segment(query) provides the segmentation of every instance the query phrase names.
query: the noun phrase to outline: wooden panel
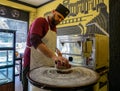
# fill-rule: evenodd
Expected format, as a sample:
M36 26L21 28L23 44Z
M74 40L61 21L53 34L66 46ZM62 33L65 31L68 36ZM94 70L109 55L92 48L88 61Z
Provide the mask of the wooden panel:
M14 91L14 84L12 83L7 83L9 84L1 85L0 87L0 91Z

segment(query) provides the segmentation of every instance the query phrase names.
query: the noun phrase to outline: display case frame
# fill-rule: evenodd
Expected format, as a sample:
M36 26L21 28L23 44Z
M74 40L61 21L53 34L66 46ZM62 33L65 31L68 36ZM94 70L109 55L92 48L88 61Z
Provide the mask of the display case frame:
M15 34L16 36L16 31L14 30L4 29L0 29L0 43L1 41L0 46L1 44L0 49L1 56L0 57L1 57L0 62L0 72L2 76L0 76L1 80L0 78L0 89L2 89L2 91L13 91L15 87L14 85L15 83L15 48L16 38Z

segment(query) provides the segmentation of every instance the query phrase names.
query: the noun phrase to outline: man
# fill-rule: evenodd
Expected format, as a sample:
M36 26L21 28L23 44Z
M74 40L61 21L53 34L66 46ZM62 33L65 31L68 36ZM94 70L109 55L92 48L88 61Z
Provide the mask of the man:
M57 48L57 52L55 53L56 47L56 25L57 25L69 14L69 10L64 6L61 4L59 4L57 8L51 12L51 15L48 15L46 18L40 17L36 19L35 20L31 25L30 28L28 35L27 42L27 46L24 53L24 57L23 74L22 76L23 80L23 91L28 91L28 84L27 80L26 75L29 70L29 69L33 69L37 67L46 66L54 66L59 60L59 64L67 68L69 67L69 63L67 59L63 57L62 56L58 49ZM57 66L59 66L58 64ZM56 54L57 53L57 56Z

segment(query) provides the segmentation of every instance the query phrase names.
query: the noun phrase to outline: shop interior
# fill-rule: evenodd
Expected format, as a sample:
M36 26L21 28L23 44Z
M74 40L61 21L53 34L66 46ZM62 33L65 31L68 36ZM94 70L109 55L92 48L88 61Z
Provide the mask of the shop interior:
M27 33L28 33L30 24L34 21L34 19L40 16L45 16L51 12L49 11L55 8L52 6L57 6L57 4L61 3L65 5L70 9L70 13L65 20L62 21L57 27L57 46L60 50L65 58L69 59L69 63L74 67L81 67L89 69L95 72L96 72L99 77L99 79L95 76L97 80L96 83L89 86L85 85L85 87L79 89L77 86L70 86L73 88L68 87L63 90L68 91L119 91L119 87L118 85L119 81L119 77L115 75L117 74L117 70L120 66L116 66L115 64L119 64L119 53L117 49L119 45L119 43L114 42L114 38L117 42L119 39L119 32L118 34L116 33L119 29L115 22L111 24L111 21L115 21L114 14L113 16L111 12L115 13L119 11L114 11L113 8L117 8L113 5L112 0L4 0L0 1L0 91L23 91L22 84L22 68L24 60L23 55L24 55L24 51L26 47ZM45 91L54 91L52 86L52 88L49 87L47 90L41 87L39 88L44 90ZM31 88L37 87L36 85L33 87L34 84L32 83L31 78L27 78L30 79L30 86ZM84 76L87 74L92 76L92 72L90 73L85 73ZM29 89L29 91L34 91L36 90ZM113 29L117 31L113 33ZM116 58L116 61L114 61L114 58ZM114 90L112 89L117 88ZM59 89L56 90L59 91Z

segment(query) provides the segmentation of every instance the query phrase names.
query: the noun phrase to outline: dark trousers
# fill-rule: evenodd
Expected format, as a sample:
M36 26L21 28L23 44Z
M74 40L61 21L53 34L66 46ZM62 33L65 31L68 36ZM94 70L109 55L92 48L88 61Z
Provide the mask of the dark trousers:
M28 91L28 84L27 73L29 72L30 68L31 67L27 66L23 68L22 73L22 79L23 91Z

